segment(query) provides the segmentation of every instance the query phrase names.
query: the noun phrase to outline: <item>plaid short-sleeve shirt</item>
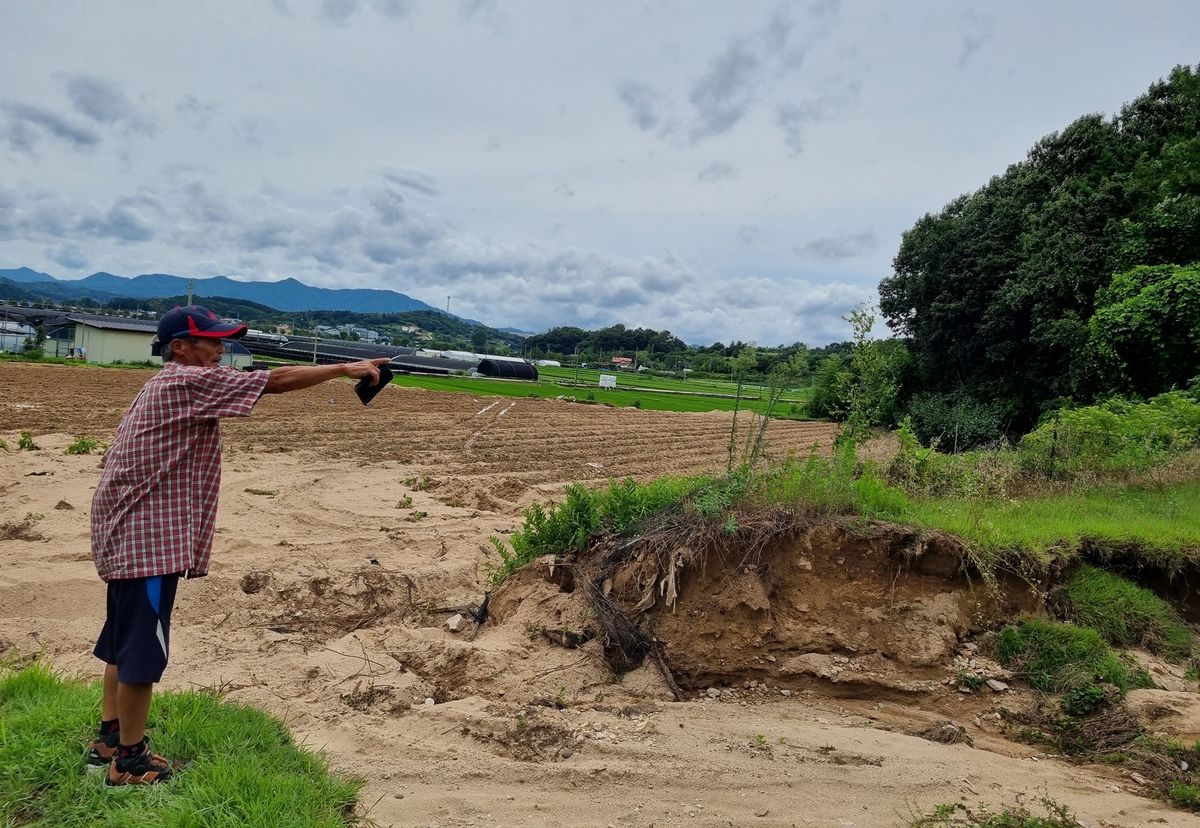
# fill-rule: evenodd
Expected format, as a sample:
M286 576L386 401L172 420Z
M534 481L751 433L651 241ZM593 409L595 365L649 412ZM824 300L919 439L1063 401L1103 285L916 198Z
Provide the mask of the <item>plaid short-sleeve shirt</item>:
M219 489L221 456L220 417L247 417L265 389L270 372L238 372L228 368L203 368L168 362L142 389L119 425L113 444L103 457L103 472L93 498L90 515L92 552L97 571L104 580L145 577L182 572L193 578L208 574Z

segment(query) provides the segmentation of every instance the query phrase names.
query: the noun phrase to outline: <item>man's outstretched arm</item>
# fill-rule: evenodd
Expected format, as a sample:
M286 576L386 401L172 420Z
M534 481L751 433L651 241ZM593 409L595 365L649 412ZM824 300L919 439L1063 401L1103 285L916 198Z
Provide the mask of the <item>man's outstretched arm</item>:
M300 365L287 365L274 368L270 372L268 381L263 393L284 393L308 388L339 377L348 377L354 379L369 377L373 380L372 385L379 381L379 365L389 362L388 358L384 357L349 363L310 366Z

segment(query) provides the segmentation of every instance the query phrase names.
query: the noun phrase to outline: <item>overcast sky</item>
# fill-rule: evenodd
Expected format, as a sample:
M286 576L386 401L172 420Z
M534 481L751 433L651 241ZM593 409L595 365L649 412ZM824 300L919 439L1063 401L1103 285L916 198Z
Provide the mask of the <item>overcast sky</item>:
M271 281L289 277L324 287L386 287L492 325L536 331L561 324L666 327L689 342L825 343L847 337L843 313L873 297L906 228L1020 159L1035 140L1088 112L1112 113L1180 63L1200 63L1200 2L1142 2L844 2L396 0L105 0L41 0L0 5L0 267L30 266L63 279L101 270L125 276L152 272Z

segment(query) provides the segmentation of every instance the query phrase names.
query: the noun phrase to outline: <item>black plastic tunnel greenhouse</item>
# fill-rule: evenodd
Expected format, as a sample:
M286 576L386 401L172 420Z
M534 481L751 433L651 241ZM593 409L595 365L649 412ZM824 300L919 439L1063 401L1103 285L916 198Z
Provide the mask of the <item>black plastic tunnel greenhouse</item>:
M479 374L495 377L524 379L529 380L536 380L538 376L537 368L529 362L491 359L483 359L479 364L477 370Z

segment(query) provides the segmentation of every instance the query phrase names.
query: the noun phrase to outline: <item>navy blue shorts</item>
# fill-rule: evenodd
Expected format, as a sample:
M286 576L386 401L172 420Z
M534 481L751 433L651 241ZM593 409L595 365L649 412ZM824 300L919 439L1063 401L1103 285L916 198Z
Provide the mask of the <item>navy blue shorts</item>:
M154 683L160 681L168 661L170 622L179 576L175 574L131 579L110 580L107 584L107 617L94 650L94 655L107 663L117 665L119 681L126 683Z

